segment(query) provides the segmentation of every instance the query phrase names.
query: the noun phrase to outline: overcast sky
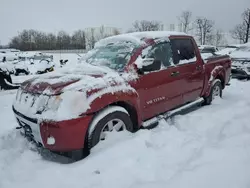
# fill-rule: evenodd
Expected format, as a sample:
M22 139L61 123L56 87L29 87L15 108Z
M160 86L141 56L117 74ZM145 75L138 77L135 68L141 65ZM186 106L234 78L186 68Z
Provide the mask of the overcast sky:
M119 27L125 30L131 27L132 22L136 20L146 19L147 20L159 20L164 24L168 24L177 22L177 16L184 10L189 10L193 12L193 17L201 16L205 16L209 19L215 20L217 27L226 31L230 30L234 25L240 22L240 15L245 8L250 7L250 0L0 0L0 16L1 20L0 35L1 44L7 44L12 36L17 35L17 32L26 29L36 29L48 32L53 32L55 33L60 30L64 30L70 32L77 29L83 29L87 27L98 26L102 25Z

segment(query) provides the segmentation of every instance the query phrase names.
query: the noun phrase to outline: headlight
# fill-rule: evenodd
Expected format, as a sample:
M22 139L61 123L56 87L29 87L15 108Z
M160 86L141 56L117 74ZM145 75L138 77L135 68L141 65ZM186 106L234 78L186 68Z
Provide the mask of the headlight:
M56 95L58 96L51 96L48 101L47 106L48 110L57 111L59 107L62 100L60 95Z
M49 99L49 97L44 95L39 95L41 96L35 97L32 99L35 101L34 104L35 108L38 113L40 113L46 110L48 101Z

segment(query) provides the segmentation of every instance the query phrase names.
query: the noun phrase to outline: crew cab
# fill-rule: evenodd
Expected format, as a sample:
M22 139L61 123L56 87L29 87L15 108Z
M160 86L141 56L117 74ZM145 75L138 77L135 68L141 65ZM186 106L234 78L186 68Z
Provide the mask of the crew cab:
M80 158L88 153L98 143L108 138L107 133L125 130L134 132L142 128L146 128L156 124L162 118L166 118L183 108L197 103L210 104L215 96L221 96L224 88L228 85L231 69L231 59L227 56L219 56L203 61L194 38L184 33L161 31L152 31L150 32L138 32L108 37L97 42L94 49L90 50L79 62L76 67L64 69L36 77L24 82L18 90L13 105L13 111L19 124L17 128L27 137L50 151L68 153L74 158Z

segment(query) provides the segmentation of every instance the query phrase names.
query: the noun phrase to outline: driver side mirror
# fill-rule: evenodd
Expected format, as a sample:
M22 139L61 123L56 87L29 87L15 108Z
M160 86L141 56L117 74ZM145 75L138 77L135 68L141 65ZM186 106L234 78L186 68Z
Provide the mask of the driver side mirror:
M142 68L139 69L140 73L149 72L157 71L161 69L161 62L160 60L156 60L153 58L145 58L147 59L143 59L142 64Z

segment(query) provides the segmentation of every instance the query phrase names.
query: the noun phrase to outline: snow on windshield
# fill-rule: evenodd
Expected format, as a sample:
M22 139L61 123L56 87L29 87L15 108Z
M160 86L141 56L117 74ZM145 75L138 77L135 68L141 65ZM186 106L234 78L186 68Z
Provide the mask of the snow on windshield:
M133 51L136 46L135 44L128 42L124 42L118 41L120 42L111 43L107 45L97 47L89 51L89 52L80 60L96 66L105 66L117 71L123 71L125 66L126 66L130 59Z

